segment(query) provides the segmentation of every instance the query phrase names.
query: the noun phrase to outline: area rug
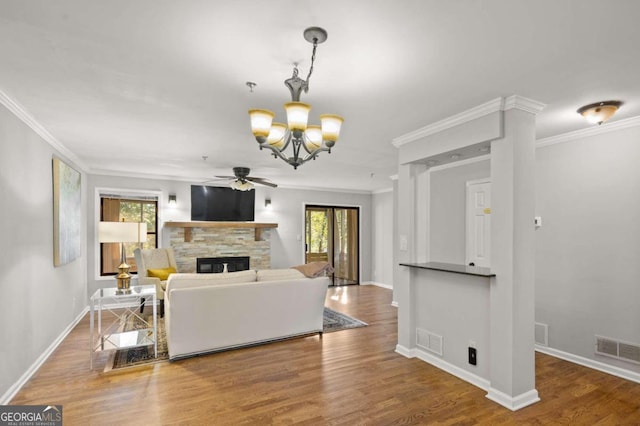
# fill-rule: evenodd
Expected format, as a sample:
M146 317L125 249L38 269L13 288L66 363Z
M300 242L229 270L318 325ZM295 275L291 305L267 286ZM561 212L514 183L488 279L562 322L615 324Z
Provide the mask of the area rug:
M112 352L105 365L105 371L127 367L145 365L168 360L168 353L164 323L164 318L157 317L157 323L158 345L158 355L156 359L154 356L154 349L153 345L119 350ZM127 319L123 326L125 331L133 330L147 326L141 322L137 316L131 315ZM145 320L151 321L150 314Z
M328 333L348 329L367 326L369 324L341 313L325 307L323 317L323 332Z
M164 324L164 318L158 317L157 325L158 329L158 357L154 358L154 350L153 346L133 348L115 351L106 363L105 372L116 369L147 365L168 360L168 352ZM344 314L325 307L323 315L323 333L329 333L349 329L367 326L369 324ZM124 326L125 330L132 330L142 326L136 316L131 316L127 320Z

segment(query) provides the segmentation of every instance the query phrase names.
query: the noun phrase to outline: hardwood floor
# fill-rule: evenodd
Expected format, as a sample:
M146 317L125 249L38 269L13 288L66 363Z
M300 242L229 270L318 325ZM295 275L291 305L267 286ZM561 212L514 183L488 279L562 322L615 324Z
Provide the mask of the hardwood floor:
M543 401L514 413L485 398L485 392L417 359L408 359L394 352L397 332L396 308L390 306L392 291L372 286L353 286L328 289L327 306L367 322L367 327L314 336L182 360L109 372L89 371L88 342L89 326L88 317L82 320L36 374L13 399L12 404L62 404L64 425L109 424L252 424L393 425L429 424L456 425L547 425L640 425L640 385L542 354L536 354L537 388Z

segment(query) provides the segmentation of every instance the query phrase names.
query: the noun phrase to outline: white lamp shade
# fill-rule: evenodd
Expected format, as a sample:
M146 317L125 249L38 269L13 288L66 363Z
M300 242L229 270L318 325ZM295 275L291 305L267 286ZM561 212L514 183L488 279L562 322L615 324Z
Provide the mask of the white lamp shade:
M258 109L249 110L252 131L255 137L265 137L265 138L269 135L273 118L276 117L274 113L268 110Z
M270 145L279 149L283 147L285 143L284 137L286 132L287 127L283 123L279 123L275 122L277 123L272 123L271 128L269 134L267 138L267 143Z
M100 243L116 243L139 242L145 242L147 234L147 227L146 223L128 222L99 222L99 226L98 230Z
M305 146L308 151L312 151L316 150L320 148L322 144L322 131L320 126L316 125L309 125L305 131Z
M285 107L287 115L288 126L291 131L304 131L307 127L308 117L311 107L307 104L299 102L291 102L285 104Z
M320 115L323 140L336 142L338 139L342 123L344 121L342 117L337 115L331 114L323 114Z

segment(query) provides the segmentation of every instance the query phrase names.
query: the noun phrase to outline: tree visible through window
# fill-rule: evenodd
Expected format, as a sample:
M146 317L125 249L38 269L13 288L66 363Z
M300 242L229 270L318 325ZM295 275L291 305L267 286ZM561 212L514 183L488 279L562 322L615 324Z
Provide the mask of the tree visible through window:
M101 197L101 221L117 221L136 222L144 222L147 226L147 240L142 244L142 248L157 248L157 200L145 200L125 199ZM118 273L117 268L121 261L121 255L120 244L116 243L101 243L101 275L114 275ZM138 247L138 243L125 243L125 249L126 261L131 267L130 272L137 272L133 251Z

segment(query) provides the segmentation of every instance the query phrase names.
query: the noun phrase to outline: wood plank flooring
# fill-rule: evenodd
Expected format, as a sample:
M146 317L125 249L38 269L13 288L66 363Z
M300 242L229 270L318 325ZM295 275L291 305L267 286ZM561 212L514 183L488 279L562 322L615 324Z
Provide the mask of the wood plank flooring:
M640 425L640 384L631 382L541 354L536 354L537 388L543 401L514 413L485 398L485 392L417 359L407 359L394 352L397 339L397 309L391 306L391 291L373 286L332 287L327 294L327 306L367 322L367 327L308 337L178 361L107 372L89 370L88 342L89 324L88 317L82 320L36 374L13 399L12 404L62 404L64 425L134 424L255 425L269 424L354 425L401 425L424 424L453 425Z

